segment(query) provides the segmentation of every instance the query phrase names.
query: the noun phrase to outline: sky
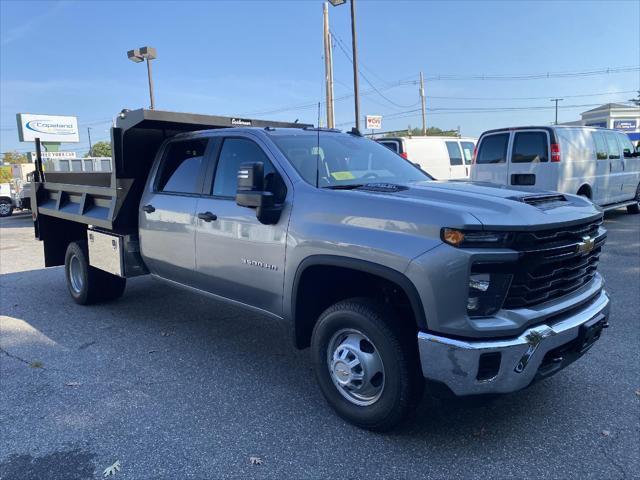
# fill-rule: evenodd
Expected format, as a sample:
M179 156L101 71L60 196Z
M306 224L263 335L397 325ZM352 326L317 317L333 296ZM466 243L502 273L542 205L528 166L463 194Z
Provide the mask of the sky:
M318 102L324 101L324 71L321 0L205 1L0 1L0 151L30 151L33 145L18 142L15 113L73 115L79 118L81 143L64 145L61 149L82 154L88 149L87 128L91 128L92 141L108 140L110 123L121 109L149 107L146 66L128 61L126 51L149 44L159 52L153 68L157 109L198 113L318 123ZM580 113L603 103L624 101L637 96L640 83L640 1L445 1L357 0L357 30L362 114L383 115L383 131L422 126L417 81L421 70L426 78L427 125L445 129L460 128L463 135L477 136L486 129L525 124L549 124L555 119L551 98L560 97L559 122L577 120ZM334 60L336 125L345 130L354 125L350 16L349 6L330 7L330 27L334 37ZM556 74L601 71L611 69L610 73L567 75ZM635 67L633 71L615 72L619 67ZM326 124L324 105L319 118Z

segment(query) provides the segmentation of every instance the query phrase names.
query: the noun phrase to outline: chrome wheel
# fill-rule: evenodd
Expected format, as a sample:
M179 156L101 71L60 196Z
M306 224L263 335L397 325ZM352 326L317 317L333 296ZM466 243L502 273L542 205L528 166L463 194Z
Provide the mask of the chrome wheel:
M360 332L353 329L343 329L334 334L329 342L327 354L327 363L332 381L341 395L352 403L359 406L367 406L376 402L380 397L383 391L385 383L385 374L382 359L378 350L370 339Z
M11 204L7 202L3 202L1 203L0 204L0 216L8 216L11 212Z
M75 254L71 258L69 265L69 278L71 287L76 294L80 294L84 283L81 263L79 258Z

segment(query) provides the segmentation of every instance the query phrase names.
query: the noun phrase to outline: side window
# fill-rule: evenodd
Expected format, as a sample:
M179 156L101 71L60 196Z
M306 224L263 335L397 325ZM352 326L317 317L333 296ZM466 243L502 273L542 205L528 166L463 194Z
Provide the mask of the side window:
M393 151L397 153L399 153L399 146L398 142L392 141L380 141L379 143L383 145Z
M539 163L548 161L548 153L547 136L546 132L517 132L514 138L514 142L511 163Z
M609 156L610 159L619 159L621 155L619 146L616 137L616 133L609 131L604 132L604 133L608 148Z
M494 134L486 136L482 139L477 156L476 163L479 164L504 163L506 162L507 149L509 138L509 133L505 133L501 134Z
M270 191L276 196L276 203L282 203L286 195L286 186L281 178L262 149L253 141L242 138L225 138L219 156L213 183L212 195L217 196L234 198L237 190L237 174L241 163L248 162L263 162L265 178L264 182L265 190Z
M467 142L464 141L460 142L462 148L464 159L464 161L466 165L470 165L472 162L473 153L475 146L473 142Z
M208 139L191 139L193 140L177 141L169 144L161 165L159 169L159 173L155 189L156 192L193 194L199 193L199 182L202 169L204 155L208 141Z
M592 133L595 141L596 149L596 158L599 160L608 160L608 151L606 142L602 133L597 131Z
M623 154L625 157L629 157L635 151L633 145L631 141L627 135L623 133L619 134L618 135L619 142L622 148Z
M463 160L462 156L458 142L452 142L449 141L445 142L447 149L451 166L463 165Z

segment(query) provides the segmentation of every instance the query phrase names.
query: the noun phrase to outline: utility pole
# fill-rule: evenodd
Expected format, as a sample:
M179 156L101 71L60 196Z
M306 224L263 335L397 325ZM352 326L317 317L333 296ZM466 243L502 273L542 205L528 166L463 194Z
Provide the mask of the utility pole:
M355 8L355 0L351 0L351 19L352 41L353 74L354 78L355 111L355 127L358 132L360 131L360 105L359 92L357 50Z
M550 101L555 102L555 125L558 125L558 102L564 100L561 98L555 98L550 100Z
M92 146L91 137L90 133L91 127L87 127L88 136L89 146L89 156L93 155L92 154Z
M332 51L331 38L329 26L328 3L324 1L323 8L323 18L324 34L323 32L324 44L325 70L326 98L327 120L327 128L335 128L334 106L333 91L333 68Z
M425 97L424 82L423 73L421 70L420 75L420 95L421 99L422 119L422 136L426 136L427 132L426 123L426 101Z

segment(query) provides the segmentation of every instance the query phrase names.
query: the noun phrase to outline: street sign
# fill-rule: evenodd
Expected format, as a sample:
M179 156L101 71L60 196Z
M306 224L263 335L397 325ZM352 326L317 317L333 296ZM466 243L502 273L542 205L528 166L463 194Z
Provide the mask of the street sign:
M382 116L378 115L366 115L365 120L366 118L366 128L369 129L374 130L378 130L382 128Z
M80 142L79 135L77 117L67 116L42 115L32 114L22 114L18 113L17 117L19 136L20 142L29 142L39 138L41 142L53 142L76 143Z

